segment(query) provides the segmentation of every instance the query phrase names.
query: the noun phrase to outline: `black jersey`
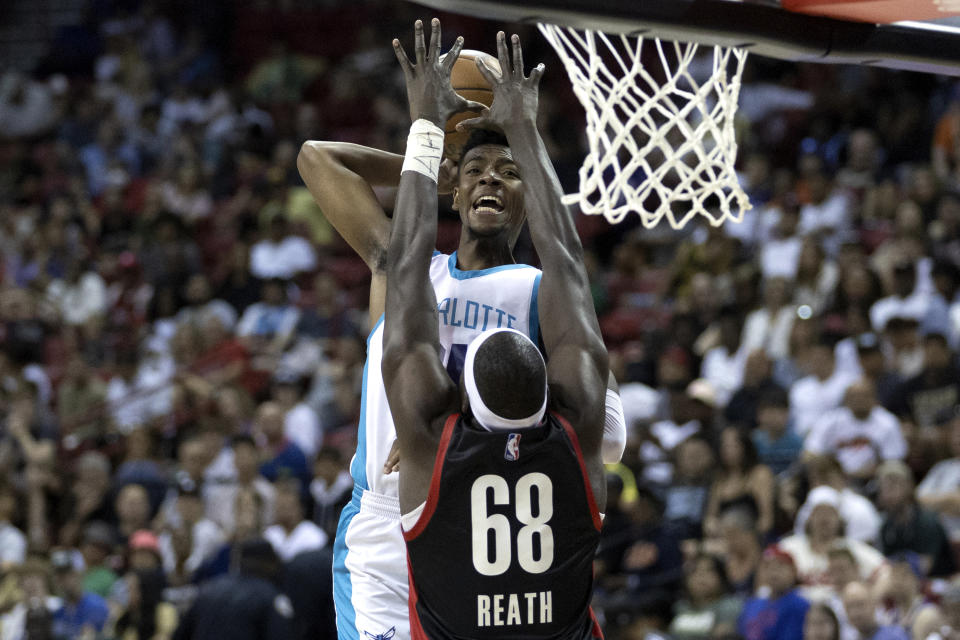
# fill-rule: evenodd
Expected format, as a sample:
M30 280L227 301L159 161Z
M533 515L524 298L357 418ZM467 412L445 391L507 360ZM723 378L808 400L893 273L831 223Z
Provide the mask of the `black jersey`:
M491 433L471 426L455 413L445 424L433 471L428 497L415 527L405 532L410 578L410 629L413 640L524 639L582 640L603 637L589 607L593 580L592 564L599 540L601 522L575 431L554 413L540 426Z

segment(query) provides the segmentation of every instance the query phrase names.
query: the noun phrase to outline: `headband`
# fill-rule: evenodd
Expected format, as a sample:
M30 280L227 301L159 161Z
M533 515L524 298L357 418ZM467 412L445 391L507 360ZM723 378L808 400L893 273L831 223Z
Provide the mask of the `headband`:
M479 425L488 431L505 430L533 426L540 422L545 414L547 401L546 384L544 388L542 404L538 411L528 417L519 419L510 419L500 416L489 409L482 399L474 375L474 361L477 352L484 342L493 335L500 332L511 332L521 336L532 344L528 336L514 329L506 328L487 330L478 336L468 346L464 362L464 381L472 414ZM543 358L537 348L537 352L543 362Z

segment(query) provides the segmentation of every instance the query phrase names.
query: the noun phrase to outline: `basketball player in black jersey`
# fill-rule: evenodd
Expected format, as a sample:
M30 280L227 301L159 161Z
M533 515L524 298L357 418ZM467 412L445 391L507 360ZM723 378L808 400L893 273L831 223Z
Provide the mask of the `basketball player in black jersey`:
M504 73L501 79L481 67L494 89L493 107L471 125L502 130L510 146L488 145L476 166L466 165L460 170L479 172L471 202L487 197L493 206L508 179L521 181L531 235L544 267L538 299L549 366L530 339L509 329L483 333L469 346L460 387L450 379L440 361L437 308L427 272L436 235L437 181L443 123L465 103L450 87L449 74L460 40L443 63L439 61L440 26L434 19L429 46L425 45L422 23L416 25L415 63L411 63L397 40L393 43L405 75L411 114L417 119L411 129L389 242L382 372L401 452L400 501L409 563L411 636L415 639L532 638L582 639L603 637L589 607L592 587L592 563L601 524L599 510L605 502L601 448L608 361L592 302L578 236L535 123L541 65L525 78L519 39L513 35L513 65L504 34L498 34L498 57ZM487 214L498 215L494 205Z

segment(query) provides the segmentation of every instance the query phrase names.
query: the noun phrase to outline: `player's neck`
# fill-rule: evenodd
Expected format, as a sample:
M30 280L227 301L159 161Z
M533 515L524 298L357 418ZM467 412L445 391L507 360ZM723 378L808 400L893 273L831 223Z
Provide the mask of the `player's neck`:
M461 241L457 250L457 268L466 271L480 270L513 263L515 262L510 249L501 239L495 238L488 239L468 236L461 236Z

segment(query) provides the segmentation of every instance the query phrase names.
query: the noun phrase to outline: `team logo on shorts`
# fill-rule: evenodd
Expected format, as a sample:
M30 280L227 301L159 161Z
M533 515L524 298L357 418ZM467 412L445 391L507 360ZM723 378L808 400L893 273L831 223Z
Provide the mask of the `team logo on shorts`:
M515 433L510 433L508 438L504 454L505 459L509 461L514 461L518 460L520 454L519 445L521 434Z
M395 633L395 627L391 627L389 630L381 634L374 635L366 631L364 631L365 636L371 640L390 640L394 637Z

